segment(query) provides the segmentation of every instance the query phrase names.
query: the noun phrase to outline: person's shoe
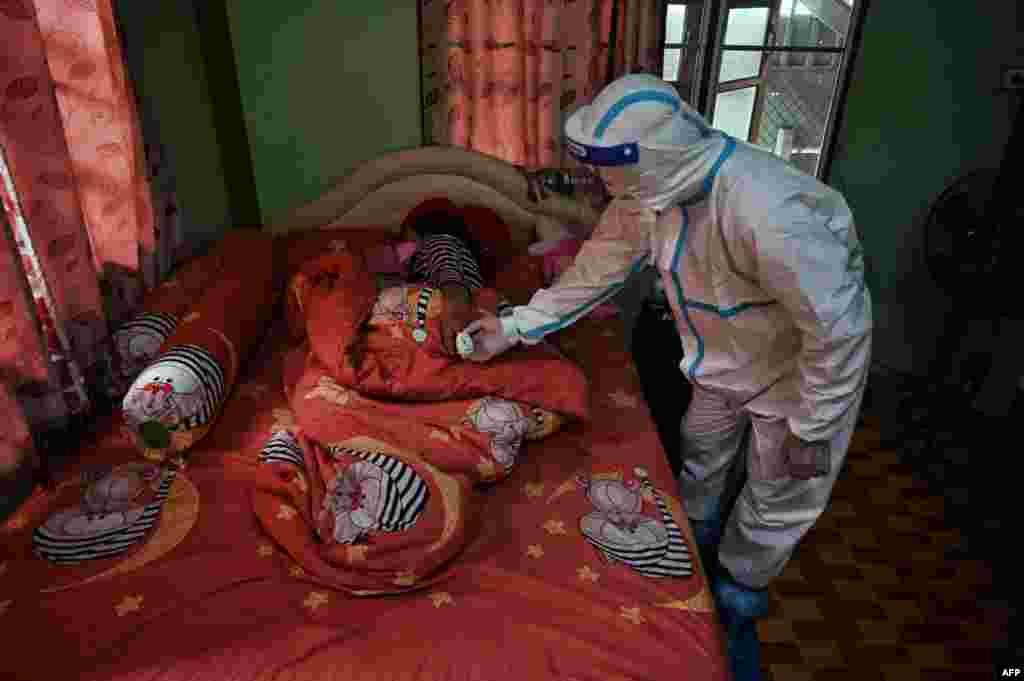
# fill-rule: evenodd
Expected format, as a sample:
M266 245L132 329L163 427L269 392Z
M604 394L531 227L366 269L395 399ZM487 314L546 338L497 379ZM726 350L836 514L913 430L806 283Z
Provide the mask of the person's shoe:
M760 681L762 677L761 666L760 645L755 619L731 616L722 618L727 624L727 637L729 664L735 681Z

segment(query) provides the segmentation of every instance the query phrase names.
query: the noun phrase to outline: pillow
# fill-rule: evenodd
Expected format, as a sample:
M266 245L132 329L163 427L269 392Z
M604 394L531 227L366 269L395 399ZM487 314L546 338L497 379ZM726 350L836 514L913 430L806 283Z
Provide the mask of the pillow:
M574 237L575 233L569 228L568 224L550 217L542 215L538 215L536 223L537 240L542 241L557 241Z
M113 351L111 355L114 396L122 398L138 374L154 359L169 336L173 333L193 302L200 298L203 292L221 273L229 260L246 251L250 242L268 239L258 231L246 229L234 229L227 232L208 252L190 259L177 268L167 280L147 295L139 313L113 333Z
M240 364L261 340L274 312L276 297L280 293L281 265L271 237L255 232L246 238L231 240L232 250L215 280L202 292L161 348L158 356L138 374L122 401L122 417L135 444L148 459L160 460L185 452L205 436L214 425L238 375Z
M431 213L451 213L455 214L459 213L459 208L449 199L442 197L434 197L425 200L416 206L407 214L400 227L400 234L405 238L412 238L411 232L413 223L421 216Z

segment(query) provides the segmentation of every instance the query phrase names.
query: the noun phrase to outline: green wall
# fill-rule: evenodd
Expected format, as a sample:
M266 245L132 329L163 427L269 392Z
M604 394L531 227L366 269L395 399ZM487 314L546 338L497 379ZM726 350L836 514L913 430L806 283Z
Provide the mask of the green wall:
M295 0L278 3L227 0L226 5L260 211L265 224L319 195L361 162L386 152L418 146L421 141L416 3L409 0Z
M119 20L125 36L126 56L137 93L158 124L160 137L167 148L176 174L176 187L190 242L202 242L216 235L230 220L230 204L228 188L225 181L212 100L200 45L200 34L196 26L192 3L169 0L149 3L122 1L117 6Z
M976 7L945 0L870 0L860 52L854 67L829 182L848 197L872 267L869 282L876 306L876 357L897 369L917 371L929 357L929 344L949 305L931 283L920 256L921 222L930 204L953 179L975 168L997 168L1012 122L1015 103L1011 95L997 93L1000 65L1024 62L1024 54L1019 53L1018 2L985 3Z

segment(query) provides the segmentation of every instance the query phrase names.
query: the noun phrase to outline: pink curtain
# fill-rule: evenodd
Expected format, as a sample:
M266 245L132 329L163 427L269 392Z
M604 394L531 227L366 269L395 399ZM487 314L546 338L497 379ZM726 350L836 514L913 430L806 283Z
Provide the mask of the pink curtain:
M160 275L156 250L160 234L151 196L133 94L126 75L110 0L0 0L0 194L3 200L4 237L0 250L0 374L6 394L17 393L17 399L0 400L1 419L44 429L86 412L97 395L116 393L107 362L110 328L130 315L146 289L155 285Z
M660 74L661 0L421 0L422 27L421 56L423 71L424 115L427 143L461 145L530 169L570 165L562 150L562 129L564 118L616 76L641 69ZM609 63L609 41L614 15L619 19L614 64Z
M615 54L610 80L631 73L643 72L661 76L663 59L664 11L664 2L657 0L618 0Z

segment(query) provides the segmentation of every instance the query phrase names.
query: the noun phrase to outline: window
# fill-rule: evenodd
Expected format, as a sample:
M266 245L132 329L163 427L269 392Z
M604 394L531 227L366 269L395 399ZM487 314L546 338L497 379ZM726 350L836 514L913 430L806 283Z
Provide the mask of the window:
M668 2L665 13L664 78L675 83L682 96L711 120L712 124L733 136L768 149L812 175L826 176L841 90L849 67L851 39L861 20L861 0L694 0Z
M663 77L667 81L675 83L686 100L691 101L697 95L701 58L701 24L704 13L704 0L677 0L665 4L665 19Z

